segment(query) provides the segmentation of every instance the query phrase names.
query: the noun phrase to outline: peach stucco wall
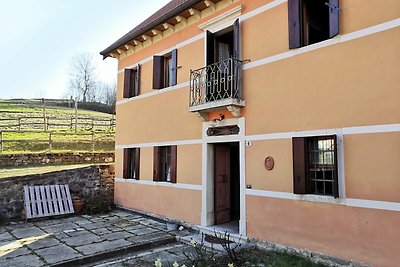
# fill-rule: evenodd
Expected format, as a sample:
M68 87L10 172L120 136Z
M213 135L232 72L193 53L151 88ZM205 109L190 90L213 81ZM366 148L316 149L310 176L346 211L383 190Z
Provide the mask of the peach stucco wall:
M393 133L368 134L358 135L351 135L345 136L344 141L345 175L346 173L346 196L351 198L379 200L383 201L400 202L400 131Z
M361 208L357 208L317 203L251 196L247 196L247 236L268 241L336 256L346 259L359 261L376 266L395 267L400 261L400 226L400 212Z
M400 26L352 40L327 46L243 71L243 91L246 104L242 111L246 126L245 135L250 135L332 129L340 130L344 127L365 126L400 123L400 48ZM319 252L378 266L395 266L399 262L400 212L375 209L349 207L341 204L330 204L252 196L247 195L246 210L247 235L255 238ZM117 122L116 145L121 147L141 144L140 172L140 179L147 183L153 180L153 145L178 141L183 143L201 140L203 119L189 112L189 87L181 84L189 81L190 69L202 68L205 63L204 38L182 46L182 42L204 33L198 26L202 23L238 5L243 5L242 14L246 14L261 6L274 1L241 0L169 36L162 39L119 61L119 70L178 46L178 84L181 88L169 88L158 91L152 89L152 60L143 63L141 71L141 98L120 101L117 106ZM344 169L346 198L394 202L400 202L400 132L344 135ZM116 204L198 224L201 213L201 191L154 185L116 181L115 200ZM252 141L252 145L245 148L246 181L253 189L289 193L293 193L292 148L290 137L281 139ZM241 22L242 59L248 59L252 62L289 51L288 36L287 2ZM353 0L340 2L340 36L334 38L339 41L341 36L398 18L400 13L400 0ZM200 186L202 179L202 144L178 144L177 183L192 186ZM116 150L116 177L122 177L122 148ZM272 171L267 171L264 166L265 156L273 156L276 165ZM209 121L223 114L229 119L233 116L226 110L210 112ZM122 100L123 76L122 71L118 76L118 99Z
M123 207L145 211L164 216L173 219L182 220L194 224L200 224L201 204L201 192L202 191L172 188L167 188L162 186L144 185L121 182L115 182L115 195L114 200L115 204Z

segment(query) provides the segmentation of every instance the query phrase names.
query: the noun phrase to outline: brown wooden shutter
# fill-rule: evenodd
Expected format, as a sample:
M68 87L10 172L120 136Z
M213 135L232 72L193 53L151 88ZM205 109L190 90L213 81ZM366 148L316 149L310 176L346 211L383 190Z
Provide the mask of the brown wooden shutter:
M138 64L136 70L136 75L135 86L135 90L134 95L137 96L140 94L140 70L141 66L142 65Z
M240 59L240 26L239 19L238 19L234 22L233 27L233 58L238 59Z
M302 137L292 137L293 160L293 178L294 194L307 194L306 179L306 151L305 153L306 145L306 138Z
M129 149L125 149L127 148L123 149L123 178L129 178L129 161L130 163Z
M329 8L329 32L330 38L331 38L339 34L339 9L333 8L334 7L340 8L339 7L339 0L329 0L330 7Z
M164 57L162 56L153 56L153 89L160 89L164 88Z
M173 86L177 84L177 72L178 68L177 59L177 49L173 49L171 53L172 65L172 74L170 78L171 80L171 86Z
M154 148L153 159L153 181L160 181L160 169L159 165L160 159L160 147L155 146Z
M301 45L301 30L302 26L301 19L301 4L302 0L288 0L288 15L289 37L289 47L290 49L299 48Z
M215 39L214 34L208 31L207 32L207 65L210 65L216 62L214 60L215 52Z
M136 161L135 164L136 164L135 168L136 176L135 174L136 180L139 180L140 178L140 148L135 148L135 157Z
M131 80L132 70L130 69L125 69L124 74L124 81L123 94L123 98L128 98L130 96L129 94L131 86Z
M177 146L171 146L171 183L176 183L177 181Z
M337 147L337 136L335 135L333 135L334 143L334 169L334 179L333 192L333 196L336 198L340 197L339 196L338 176L338 164Z

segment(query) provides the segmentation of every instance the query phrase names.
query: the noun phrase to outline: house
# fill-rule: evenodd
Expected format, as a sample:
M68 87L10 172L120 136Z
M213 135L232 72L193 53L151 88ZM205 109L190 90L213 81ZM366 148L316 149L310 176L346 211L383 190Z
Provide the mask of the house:
M173 0L102 52L104 58L110 57L118 59L115 203L120 206L183 221L206 228L217 225L248 237L377 266L396 266L400 259L400 1L393 0Z

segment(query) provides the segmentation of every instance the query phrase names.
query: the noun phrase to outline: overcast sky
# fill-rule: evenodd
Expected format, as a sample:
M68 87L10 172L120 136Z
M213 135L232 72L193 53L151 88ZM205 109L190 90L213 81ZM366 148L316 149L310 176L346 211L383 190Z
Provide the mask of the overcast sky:
M87 51L94 55L98 69L100 79L106 82L111 82L116 79L117 67L117 59L108 58L103 61L99 53L165 4L170 0L30 0L0 0L0 50L2 54L0 58L0 98L30 98L37 97L58 98L62 97L67 86L69 65L73 56L80 52Z

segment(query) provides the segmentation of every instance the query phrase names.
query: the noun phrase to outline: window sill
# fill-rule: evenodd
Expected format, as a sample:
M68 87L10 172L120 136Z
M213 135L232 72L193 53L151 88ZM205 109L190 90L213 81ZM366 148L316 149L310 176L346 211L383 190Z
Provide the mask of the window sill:
M299 194L295 194L297 200L301 200L305 201L314 202L337 204L339 204L343 202L343 200L339 198L336 198L332 196L319 195L309 194L303 194L305 195Z
M154 181L152 182L163 184L176 184L170 181Z

